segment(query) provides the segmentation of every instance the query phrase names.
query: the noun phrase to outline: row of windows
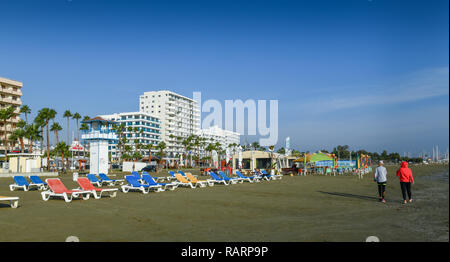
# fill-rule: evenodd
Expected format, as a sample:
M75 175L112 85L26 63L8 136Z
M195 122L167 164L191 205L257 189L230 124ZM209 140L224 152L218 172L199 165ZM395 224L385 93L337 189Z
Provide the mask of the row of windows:
M126 122L126 126L141 125L153 127L158 128L160 128L160 125L158 124L151 123L138 121L136 122ZM143 129L145 129L144 127ZM139 127L138 128L139 130Z
M141 134L143 135L138 137L142 137L155 138L156 138L156 139L160 137L156 135L145 134ZM133 134L126 134L126 137L130 138L133 137L137 137L132 135Z
M129 115L127 116L121 116L119 120L119 118L112 118L113 121L125 120L130 119L141 119L156 122L160 122L158 118L150 117L149 116L137 115L131 116L133 115Z
M138 142L144 145L150 144L155 145L156 145L160 142L158 141L143 140L139 140ZM110 145L108 147L109 150L113 149L117 149L116 143L109 143ZM127 145L131 145L133 144L129 144Z

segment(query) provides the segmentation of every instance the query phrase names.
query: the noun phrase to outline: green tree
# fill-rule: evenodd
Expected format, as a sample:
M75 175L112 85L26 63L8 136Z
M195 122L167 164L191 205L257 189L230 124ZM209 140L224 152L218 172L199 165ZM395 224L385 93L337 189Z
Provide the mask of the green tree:
M66 168L65 163L65 156L68 156L69 154L69 147L66 143L62 142L60 142L55 146L55 150L56 154L61 154L62 166L63 171L64 173ZM67 169L68 167L68 162L67 164Z
M253 142L251 146L253 149L253 150L257 150L261 147L258 142Z
M29 138L29 147L28 152L31 153L33 152L33 142L42 138L40 130L40 126L36 124L28 124L25 129L27 138Z
M119 165L121 162L121 158L123 145L127 144L126 143L126 137L124 137L125 128L125 124L123 123L122 123L119 125L117 124L113 126L113 129L116 133L118 138L117 147L119 150Z
M159 149L160 153L160 167L162 170L162 163L163 159L164 149L167 147L165 142L163 141L162 140L159 144L158 142L157 149Z
M285 154L286 152L285 148L283 147L279 149L276 151L276 152L280 154Z
M76 120L77 128L77 137L78 141L80 141L79 138L79 119L81 119L82 118L80 114L78 113L74 113L72 117L72 119L75 119Z
M27 117L29 113L30 115L31 111L31 110L29 106L27 105L22 105L21 110L20 108L20 112L24 114L25 116L26 123L28 124L28 120Z
M69 140L69 135L70 137L69 133L70 132L69 130L69 126L70 118L72 117L72 113L68 110L66 110L63 115L63 117L67 119L67 136L66 141L67 145L70 141Z
M149 166L151 164L151 160L152 154L151 150L152 150L154 146L152 146L154 145L150 143L146 145L145 144L145 149L148 150L149 157L148 162Z
M12 136L13 136L12 141L14 141L13 144L15 144L15 141L19 140L19 144L21 149L21 153L23 153L25 149L24 138L28 137L27 136L26 129L27 124L24 120L20 120L17 125L17 128L13 131Z
M50 148L49 141L49 121L55 118L56 114L57 114L55 110L48 108L44 108L39 111L38 116L41 119L45 122L46 130L46 138L47 158L47 169L48 171L50 167L49 163L50 159L50 155L49 148Z
M212 144L208 144L206 148L204 149L209 153L210 157L209 165L211 168L212 164L212 151L216 150L215 149L215 146Z
M60 143L59 142L59 139L58 132L62 130L62 127L58 124L60 123L54 122L56 123L53 123L50 129L50 131L54 132L55 134L56 140L56 144Z

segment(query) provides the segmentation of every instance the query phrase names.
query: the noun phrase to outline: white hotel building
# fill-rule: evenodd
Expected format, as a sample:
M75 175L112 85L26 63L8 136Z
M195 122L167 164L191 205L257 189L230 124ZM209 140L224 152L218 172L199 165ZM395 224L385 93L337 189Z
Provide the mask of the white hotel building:
M6 129L2 122L0 125L0 136L3 142L6 130L6 136L9 137L16 128L17 123L20 121L20 107L22 104L21 100L23 83L18 81L0 77L0 109L5 109L11 106L14 108L13 116L6 121ZM9 148L7 149L12 150L17 143L13 143L8 141ZM4 155L5 147L3 143L0 146L0 152Z
M106 120L116 121L119 125L123 123L125 124L125 128L124 135L127 138L128 142L127 144L134 147L134 140L138 140L142 145L153 144L155 147L161 140L161 122L159 118L154 115L143 112L128 112L124 113L117 113L109 115L101 115L100 117ZM116 142L109 145L109 149L112 154L113 158L117 158L119 153ZM148 150L142 150L141 154L145 157L148 157ZM131 132L127 129L131 127L133 129ZM156 152L158 150L153 148L152 152ZM136 133L133 128L137 128L138 130Z
M225 150L227 146L231 144L240 144L240 134L236 132L231 131L222 129L217 126L212 126L212 127L205 129L201 129L197 131L196 135L200 136L198 137L206 138L209 143L214 143L219 142L223 147Z
M161 120L161 139L166 142L167 146L166 150L169 158L178 158L179 154L183 152L183 147L180 141L177 141L176 137L182 137L183 139L191 135L195 135L200 128L200 112L198 103L192 99L167 90L163 90L159 91L154 91L146 92L140 96L140 111L157 117Z

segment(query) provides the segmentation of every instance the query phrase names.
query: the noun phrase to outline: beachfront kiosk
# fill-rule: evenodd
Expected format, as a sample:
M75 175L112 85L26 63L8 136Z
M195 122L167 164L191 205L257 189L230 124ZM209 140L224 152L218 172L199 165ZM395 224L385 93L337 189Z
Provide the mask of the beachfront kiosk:
M89 127L89 129L83 131L82 136L82 140L89 144L90 152L90 174L97 174L101 173L108 174L109 164L109 148L110 144L114 144L117 140L117 135L113 129L113 127L116 122L104 119L100 117L97 117L86 121L82 121L82 123L86 123Z

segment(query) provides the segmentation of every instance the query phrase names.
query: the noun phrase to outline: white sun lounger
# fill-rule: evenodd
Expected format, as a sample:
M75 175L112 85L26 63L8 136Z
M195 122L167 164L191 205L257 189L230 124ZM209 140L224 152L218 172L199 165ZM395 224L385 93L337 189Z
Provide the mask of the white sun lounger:
M9 201L10 205L12 208L16 208L18 207L19 197L12 197L0 196L0 201Z

